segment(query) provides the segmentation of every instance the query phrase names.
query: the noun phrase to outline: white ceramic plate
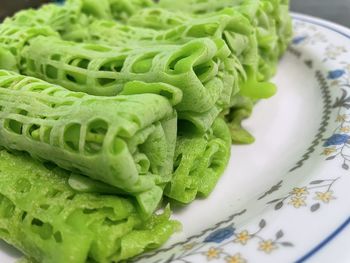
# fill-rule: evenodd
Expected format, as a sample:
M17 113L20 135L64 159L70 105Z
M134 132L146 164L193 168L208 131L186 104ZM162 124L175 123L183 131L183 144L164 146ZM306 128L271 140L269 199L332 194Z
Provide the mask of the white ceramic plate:
M294 15L294 28L295 34L291 47L281 62L275 81L279 87L279 93L270 100L258 102L253 117L244 124L256 136L256 142L249 146L233 146L230 164L213 194L207 200L199 200L184 209L175 211L174 216L183 223L183 231L175 235L167 245L157 251L141 256L137 262L163 263L167 262L182 263L222 262L231 263L257 262L261 263L300 262L308 260L314 262L350 262L350 251L346 250L346 244L350 244L350 231L346 229L350 222L350 51L350 30L326 21L302 15ZM0 263L11 263L20 255L5 244L1 243Z

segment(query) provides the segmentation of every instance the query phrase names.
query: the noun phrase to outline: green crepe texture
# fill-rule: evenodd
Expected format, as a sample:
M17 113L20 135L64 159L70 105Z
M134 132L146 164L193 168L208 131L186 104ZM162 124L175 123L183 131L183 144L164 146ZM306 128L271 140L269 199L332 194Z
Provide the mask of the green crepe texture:
M199 197L207 197L213 190L228 163L232 143L254 143L254 137L242 127L242 121L250 116L256 101L273 96L277 89L269 80L275 73L279 58L284 53L291 38L291 21L286 0L161 0L156 3L150 0L67 0L63 5L49 4L35 10L24 10L5 20L0 26L0 70L0 98L0 145L12 153L0 150L0 237L21 250L32 262L117 262L131 258L147 250L161 246L180 225L176 222L169 220L170 212L168 208L160 215L153 214L162 198L187 205Z
M75 21L79 21L76 25L78 34L60 32L63 38L77 41L92 42L98 44L104 44L115 47L128 47L134 49L140 49L140 47L169 44L182 44L200 37L209 37L215 41L219 39L225 42L226 48L231 50L230 58L233 77L234 81L229 104L225 103L200 113L181 109L182 105L178 106L180 119L186 119L203 132L208 129L220 112L230 107L238 108L231 103L238 101L234 97L238 92L242 95L253 100L261 98L267 98L274 94L275 90L274 85L265 81L273 73L266 73L264 68L273 69L276 65L279 55L276 56L275 47L275 41L268 41L271 48L269 52L262 52L264 39L256 28L259 23L268 28L271 38L278 39L277 33L271 22L256 21L255 16L266 16L267 12L274 12L272 17L280 18L285 12L286 3L273 2L275 6L268 5L262 1L253 1L238 1L234 3L218 2L215 13L197 15L182 13L176 13L158 8L147 8L137 12L127 21L128 25L124 25L106 20L95 19L96 15L87 19L80 19L86 15L92 15L80 6L80 11L70 12L74 15L65 16ZM26 19L19 19L26 16L24 11L7 22L17 24L21 21L36 21L41 15L29 11ZM53 80L42 75L35 75L40 71L34 68L33 72L23 72L30 75L34 75L70 88L76 90L77 86L66 82L63 85L62 80ZM52 17L56 16L61 19L46 19L53 29L58 28L57 24L51 22L51 20L63 20L57 6L50 5L48 9L52 10ZM280 39L287 43L290 37L285 28L291 28L286 26L282 27ZM262 55L271 53L275 57L267 63ZM211 11L206 2L196 3L203 9L206 5L207 11ZM72 5L76 7L79 1L70 1L67 6ZM226 88L221 97L227 97L230 90ZM42 50L36 44L29 52L33 50ZM133 24L152 28L151 29L132 26ZM184 99L194 96L186 92ZM159 6L167 6L166 0ZM230 126L242 126L231 122ZM278 54L284 52L285 44ZM287 11L286 21L290 21ZM227 81L227 86L233 81ZM169 9L174 8L170 3ZM249 141L242 141L239 143L246 143ZM69 8L75 11L77 8ZM46 58L51 54L45 54ZM85 77L81 76L80 81ZM195 9L195 5L190 7ZM237 138L233 138L234 143Z
M18 248L26 255L42 263L83 263L87 261L94 262L115 262L132 257L148 249L153 249L164 243L173 232L179 229L179 223L169 220L169 210L162 215L154 216L146 220L142 220L134 204L129 199L115 196L76 193L67 185L68 174L60 169L49 170L39 163L35 163L32 159L26 156L15 156L2 150L0 156L0 237Z
M125 192L136 196L141 206L148 214L153 212L157 206L162 196L162 185L169 181L171 177L176 136L176 115L167 99L155 94L132 95L113 97L96 97L81 93L70 92L58 86L50 84L38 79L23 76L6 71L0 70L0 145L12 150L25 151L38 160L53 162L61 167L76 173L86 175L93 179L98 180L115 187Z
M177 139L177 144L175 154L174 173L172 178L165 188L165 195L172 199L185 204L192 202L197 196L202 197L206 197L211 193L225 169L230 158L231 142L231 137L230 132L224 120L218 117L210 129L204 134L180 134Z
M141 81L149 83L158 82L168 84L162 94L175 93L182 93L182 99L175 107L178 111L180 119L188 120L199 130L203 132L209 129L215 119L223 109L229 107L231 98L239 91L237 77L240 63L230 57L230 53L225 43L221 40L214 41L208 38L190 40L187 44L178 45L172 44L158 44L153 46L133 48L123 47L114 47L97 44L87 44L64 41L56 37L37 36L27 41L27 45L14 54L17 58L19 71L27 75L40 78L52 83L60 85L70 90L101 96L112 96L133 92L128 83L132 81ZM2 46L10 48L6 43ZM10 27L7 23L3 28ZM29 30L24 27L23 31Z

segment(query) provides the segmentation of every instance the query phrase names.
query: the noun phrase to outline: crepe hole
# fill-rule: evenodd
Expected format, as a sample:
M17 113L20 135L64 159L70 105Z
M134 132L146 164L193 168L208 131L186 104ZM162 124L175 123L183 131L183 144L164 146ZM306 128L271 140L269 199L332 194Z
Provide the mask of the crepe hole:
M116 155L123 151L125 148L125 142L122 140L118 138L117 137L111 145L111 153L114 155ZM113 169L115 168L110 167Z
M48 198L54 198L59 197L62 193L63 192L57 189L50 189L46 194L45 196Z
M27 111L23 109L19 111L19 114L23 116L27 116L28 115L28 111Z
M134 73L146 73L150 71L152 67L154 57L158 54L156 53L152 53L144 56L143 56L133 63L132 69Z
M95 209L84 208L83 211L84 214L92 214L97 212L99 210Z
M199 76L204 74L209 71L212 67L213 66L209 63L203 63L205 64L201 64L193 67L193 69L196 75Z
M42 221L36 218L33 218L32 222L31 223L32 225L41 226L44 224Z
M39 141L40 139L40 126L39 126L35 124L33 124L33 126L32 124L28 130L28 135L34 140Z
M171 70L175 70L176 66L176 64L187 57L189 56L186 55L180 55L182 56L178 56L173 59L169 62L168 67Z
M125 60L124 56L123 58L121 58L114 60L110 62L108 62L102 65L99 70L101 71L116 72L121 72L124 66Z
M78 67L83 69L87 69L90 63L91 62L87 59L81 59L77 65Z
M41 205L40 204L40 208L44 210L48 210L50 206L51 205L45 204Z
M51 56L51 60L58 61L60 61L62 57L63 56L59 54L55 54Z
M66 79L71 82L78 84L86 84L87 77L86 74L81 73L72 71L68 71L70 72L66 72Z
M115 81L115 78L98 78L97 80L100 86L105 86L109 85L113 83L115 83L116 79Z
M73 124L68 125L65 129L63 137L64 141L64 143L67 149L70 150L77 152L79 151L79 147L80 135L81 125L77 123L73 123Z
M28 213L25 211L24 211L21 216L21 220L24 221Z
M176 158L174 162L174 171L179 167L183 157L183 155L181 152Z
M20 122L16 120L12 119L6 119L5 122L5 128L9 131L16 134L22 134L23 126L24 125Z
M105 120L99 119L97 119L89 123L87 131L86 139L84 147L86 152L93 154L100 152L103 146L104 138L108 130L108 124Z
M58 71L57 68L56 68L51 65L46 65L46 69L45 72L47 77L51 79L57 79L58 75Z
M53 235L54 238L57 243L62 243L63 239L62 240L62 235L60 231L56 231Z
M51 170L50 171L55 169L56 167L57 169L57 165L55 163L48 161L44 162L43 161L43 165L47 170Z
M31 222L33 232L39 234L40 237L45 240L49 239L52 236L53 232L53 228L51 224L47 223L45 223L39 219L35 218L33 218Z
M14 214L15 206L12 201L3 195L0 194L0 217L7 218L11 218Z
M69 200L73 200L75 198L76 194L72 194L70 195L65 199Z
M193 134L198 133L198 129L197 128L191 121L185 120L179 120L178 122L179 132L180 136L182 134L186 135L189 134Z

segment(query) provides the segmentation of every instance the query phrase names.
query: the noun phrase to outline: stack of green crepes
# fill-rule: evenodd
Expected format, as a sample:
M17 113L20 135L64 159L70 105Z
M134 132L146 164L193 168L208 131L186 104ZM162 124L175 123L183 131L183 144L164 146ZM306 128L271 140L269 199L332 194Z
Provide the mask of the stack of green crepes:
M162 0L157 3L147 0L67 0L64 5L48 4L37 10L23 10L0 24L0 169L0 237L22 251L31 262L77 263L84 262L119 262L160 246L179 228L179 223L170 219L170 207L161 207L161 200L188 205L197 197L206 197L211 193L229 161L231 143L250 144L255 140L241 125L242 120L249 117L256 101L273 96L277 88L268 80L274 75L279 58L285 51L291 36L291 21L288 12L288 0ZM154 214L160 207L164 212Z

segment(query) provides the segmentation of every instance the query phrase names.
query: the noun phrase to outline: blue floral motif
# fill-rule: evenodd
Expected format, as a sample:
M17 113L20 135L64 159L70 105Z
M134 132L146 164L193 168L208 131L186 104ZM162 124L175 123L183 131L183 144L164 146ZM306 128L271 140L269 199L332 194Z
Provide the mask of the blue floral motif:
M345 70L340 69L336 69L338 70L329 71L327 78L330 79L335 80L333 79L337 79L341 77L346 73Z
M307 37L305 36L297 36L299 37L295 37L292 41L293 44L297 45L303 42Z
M341 145L346 143L350 138L350 136L346 134L335 134L328 138L324 144L324 147L326 147L334 145Z
M209 243L209 242L220 243L225 240L229 238L234 235L235 229L231 226L228 227L219 229L213 232L205 238L204 242Z

